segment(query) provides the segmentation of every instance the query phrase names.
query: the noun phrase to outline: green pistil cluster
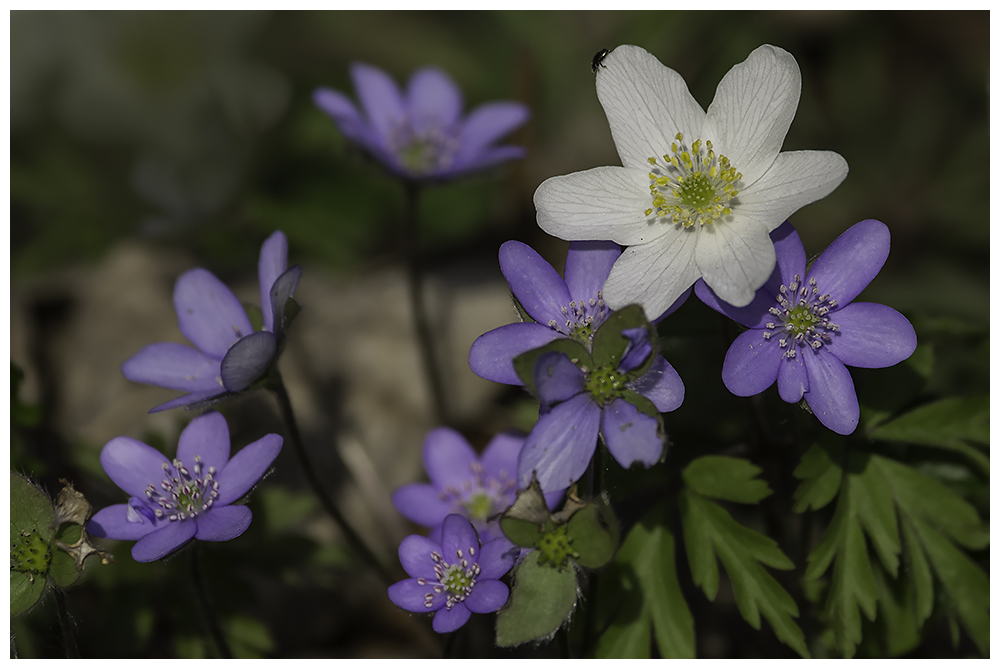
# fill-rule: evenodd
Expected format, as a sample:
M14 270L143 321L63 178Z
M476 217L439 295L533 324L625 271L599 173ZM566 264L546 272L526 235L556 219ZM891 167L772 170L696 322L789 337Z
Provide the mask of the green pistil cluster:
M537 544L536 548L541 554L540 562L544 564L547 562L559 568L565 567L570 557L578 558L579 554L571 547L572 539L568 534L566 525L557 525L544 534Z
M16 535L11 547L11 571L27 572L33 578L33 574L42 574L47 572L52 555L50 546L36 530L28 532L21 532Z
M483 490L472 495L469 499L464 502L464 506L470 520L477 521L485 521L493 515L494 511L494 501L492 497Z
M740 193L737 187L743 175L735 170L726 156L715 154L711 141L696 140L689 149L683 142L683 133L678 133L669 153L662 156L663 163L651 156L648 161L653 168L649 175L653 207L644 211L646 217L654 214L659 218L670 218L675 223L691 228L695 223L708 224L732 213L730 202Z
M597 403L603 406L620 397L625 381L625 376L614 367L599 367L587 373L585 384L586 389Z
M471 589L475 582L475 580L471 572L466 571L460 564L453 564L446 568L444 575L440 580L441 585L451 594L464 597Z
M432 170L435 166L438 150L432 143L425 140L417 138L412 141L401 149L398 155L401 163L409 170L414 173L423 174Z
M768 312L778 320L766 323L763 338L768 341L774 335L779 335L779 347L784 350L783 356L790 360L797 356L795 343L801 348L807 346L814 351L832 342L832 333L839 331L839 326L830 321L828 314L839 305L829 294L820 294L815 277L804 283L797 273L790 283L779 287L779 293L775 298L779 306L769 308Z

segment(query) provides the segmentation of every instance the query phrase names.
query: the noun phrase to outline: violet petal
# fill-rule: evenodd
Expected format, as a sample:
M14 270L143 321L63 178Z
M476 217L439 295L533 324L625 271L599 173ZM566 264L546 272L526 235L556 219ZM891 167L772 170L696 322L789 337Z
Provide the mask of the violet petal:
M589 301L597 298L615 262L621 256L621 248L618 244L608 241L577 241L570 242L565 265L565 282L572 300L589 305Z
M442 594L434 594L432 585L428 584L420 585L415 577L396 583L389 587L387 593L391 602L404 610L416 613L420 613L436 611L445 605L446 597ZM433 594L432 606L426 606L425 594Z
M471 612L462 602L458 602L449 610L445 608L439 609L435 614L432 625L433 630L440 634L452 632L460 628L468 621L471 616Z
M440 524L452 509L452 505L440 498L440 491L432 485L419 483L406 485L396 490L392 495L392 503L399 513L407 519L419 525L430 527Z
M123 376L130 381L149 384L165 388L187 391L204 391L220 389L220 362L191 347L172 342L161 342L146 346L122 364L121 369Z
M302 273L302 268L297 265L286 269L275 281L270 290L268 300L274 316L272 331L276 337L280 337L284 330L285 307L289 298L293 297Z
M770 340L764 340L762 330L752 329L738 335L728 350L723 364L722 379L727 388L735 395L746 397L758 394L772 385L778 377L778 367L781 360L781 353L776 336L772 336Z
M844 365L867 368L880 368L894 365L910 357L916 348L917 340L913 327L903 315L890 307L875 303L859 302L852 303L830 315L831 320L839 326L839 330L832 334L832 341L825 345Z
M207 472L210 467L215 467L217 473L222 471L229 460L230 450L230 434L226 420L219 412L211 411L195 418L185 427L180 436L177 451L177 457L190 471L195 463L195 456L200 456L203 471Z
M371 134L366 121L362 118L354 104L348 97L337 91L325 87L316 89L313 95L314 104L333 119L342 134L353 141L366 145L370 140Z
M138 562L151 562L162 558L177 550L193 538L197 530L197 526L193 518L182 521L168 522L155 531L139 539L134 545L131 552L133 558Z
M251 523L252 519L252 512L246 505L232 505L230 506L214 506L211 510L199 514L196 519L197 527L196 539L204 541L227 541L235 538L244 533Z
M407 108L412 129L418 136L433 131L446 130L458 121L463 105L461 90L448 75L438 68L429 67L420 69L412 74L407 86Z
M450 177L476 170L484 169L505 162L521 158L525 156L527 152L523 147L506 145L497 147L488 147L473 155L457 157L450 167L442 170L434 175L437 177Z
M803 358L809 378L809 389L805 394L805 398L810 408L823 425L839 434L846 435L851 433L856 429L860 414L858 402L852 378L844 365L831 353L820 349L814 353L807 351Z
M439 489L444 489L450 486L460 490L464 483L471 479L473 471L472 466L477 460L476 454L461 435L452 429L441 427L433 430L426 435L423 446L423 458L426 471L432 483Z
M268 331L258 331L244 337L231 346L221 363L221 377L226 390L230 392L240 392L248 387L265 373L270 365L277 350L277 340L274 334Z
M435 563L431 556L432 553L442 554L442 546L420 535L408 535L400 544L398 551L400 562L407 574L414 578L423 578L436 581L435 570Z
M379 147L386 147L395 132L400 128L406 126L408 122L402 97L396 84L388 74L381 69L362 63L353 63L350 68L350 73L358 99L376 134Z
M284 439L276 434L269 434L248 445L236 453L216 478L219 484L219 497L216 501L217 505L228 505L243 497L263 476L279 453Z
M533 371L533 377L538 393L538 397L542 404L549 405L564 401L584 391L585 377L582 371L574 364L570 360L565 353L557 352L548 352L541 355L536 359Z
M658 462L663 453L664 437L658 430L658 423L656 419L641 412L634 406L622 399L617 399L604 407L602 418L601 432L610 452L622 467L627 468L635 462L639 462L647 468Z
M462 161L471 160L491 144L523 124L529 116L528 108L519 103L507 101L496 101L481 105L473 109L465 119L459 135L460 148L457 159Z
M644 327L623 329L620 334L628 340L617 368L623 372L629 372L639 367L647 360L653 349L649 333Z
M148 413L156 413L174 408L190 406L208 400L226 393L225 388L221 387L216 390L210 390L192 393L176 398L175 399L159 405L150 410Z
M628 384L628 387L649 399L659 412L667 412L676 410L683 402L685 389L682 381L675 369L661 356L657 355L646 374Z
M441 547L444 560L450 564L465 559L471 561L472 553L479 552L480 546L478 536L468 519L458 514L452 514L445 518L442 527L442 540Z
M503 433L499 433L489 442L481 457L484 479L512 479L516 476L517 459L525 440L524 436Z
M553 321L561 325L567 319L560 310L568 305L571 300L566 284L556 271L532 248L518 241L507 241L500 247L499 256L501 270L510 287L512 292L526 312L539 324L546 325Z
M779 361L777 379L779 395L784 402L797 403L809 389L811 382L805 366L803 360L811 352L800 350L800 354L790 360L780 356L776 356Z
M543 492L550 492L564 489L582 476L593 455L596 446L600 423L601 410L588 393L583 393L556 406L550 411L541 416L529 435L520 455L518 465L518 485L525 489L531 481L532 473L536 474Z
M509 596L509 589L505 584L498 580L487 579L477 581L472 591L465 599L463 603L473 613L483 614L495 612L506 603Z
M513 365L513 359L521 354L542 346L564 335L544 325L526 322L509 324L487 332L477 338L470 349L469 364L472 371L479 376L490 381L512 385L522 385Z
M281 231L276 231L262 244L258 264L259 289L263 319L263 329L273 332L274 314L271 299L271 288L279 276L284 273L287 266L287 257L288 247L287 240Z
M110 539L132 541L137 540L161 527L164 521L159 522L142 517L140 522L132 522L128 520L129 504L115 504L99 510L90 520L87 525L87 531L94 536Z
M890 247L890 235L888 227L873 218L854 225L842 234L823 252L810 269L809 277L816 279L820 293L829 294L843 307L853 300L878 274L888 256Z
M156 486L166 477L162 464L168 462L168 458L155 449L132 438L120 436L111 440L104 446L100 455L100 461L109 478L120 488L131 496L144 498L147 486L151 484Z
M254 331L241 304L229 289L210 272L201 268L195 268L183 274L175 284L173 299L181 333L198 348L207 354L221 359L233 343Z
M487 579L497 579L503 576L514 566L519 554L519 548L502 536L481 545L481 549L475 557L481 569L480 578Z

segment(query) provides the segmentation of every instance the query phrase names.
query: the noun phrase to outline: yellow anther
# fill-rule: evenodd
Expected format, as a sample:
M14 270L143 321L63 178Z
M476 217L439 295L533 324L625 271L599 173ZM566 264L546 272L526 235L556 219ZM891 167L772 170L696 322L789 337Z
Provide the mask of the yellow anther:
M650 157L646 159L651 165L655 165L657 161L656 162L656 158L652 157Z

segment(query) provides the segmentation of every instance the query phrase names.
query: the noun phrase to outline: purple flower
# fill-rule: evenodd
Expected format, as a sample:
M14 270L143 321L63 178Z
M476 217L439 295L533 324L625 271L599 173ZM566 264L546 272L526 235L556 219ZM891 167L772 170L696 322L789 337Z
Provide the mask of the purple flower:
M606 350L610 338L595 337L593 356L576 343L558 350L531 351L527 356L533 356L533 389L541 404L539 419L527 438L518 461L518 481L521 488L527 488L534 474L545 492L565 488L582 477L594 453L600 434L616 462L627 468L636 461L649 468L662 457L665 438L660 412L672 411L682 404L684 389L681 379L667 361L655 353L655 330L648 326L622 329L620 338L628 340L617 353ZM633 306L617 313L624 315L629 312L641 313L641 308Z
M500 383L518 385L522 384L511 362L518 355L545 345L556 339L567 338L580 342L589 350L596 330L613 313L603 301L602 288L621 250L617 244L604 241L570 242L565 265L565 280L533 249L519 241L508 241L501 246L499 253L500 266L513 294L524 310L536 322L523 322L506 325L483 334L474 342L470 350L469 363L473 372L483 378ZM654 323L674 312L687 298L691 291L685 291Z
M287 242L284 234L277 230L262 245L258 268L264 329L255 333L245 311L233 293L208 270L197 268L184 273L176 282L173 298L180 331L196 348L173 342L149 344L121 365L122 374L129 380L190 393L151 409L151 413L211 400L224 394L241 392L260 378L277 358L283 348L286 302L294 295L302 270L298 265L287 269Z
M104 470L116 485L130 495L128 503L106 507L93 516L86 529L93 535L117 540L136 541L132 549L132 557L138 562L151 562L165 557L193 539L205 541L226 541L240 536L250 524L253 515L247 506L232 504L242 497L260 480L280 451L283 440L278 434L270 434L247 446L230 459L230 439L227 423L221 414L210 412L193 419L181 434L176 457L172 461L148 445L127 437L116 437L104 446L100 458Z
M387 588L389 599L402 609L413 612L434 612L433 629L439 633L452 632L465 624L473 613L490 613L499 609L506 603L509 593L508 587L498 579L509 571L519 554L519 549L504 538L499 538L481 545L474 528L466 518L453 513L445 518L442 528L442 539L440 543L418 535L407 536L399 546L399 555L402 565L411 578L399 582Z
M916 334L907 319L887 305L851 301L875 278L889 254L890 232L882 222L869 219L852 226L832 243L807 270L805 250L795 230L787 222L771 233L777 256L777 267L766 284L758 291L750 304L739 309L723 302L700 280L695 293L708 305L751 329L738 336L726 354L722 375L726 387L737 396L750 396L764 391L777 380L780 398L789 403L804 399L822 424L840 434L851 434L859 422L859 406L853 382L845 365L868 368L893 366L909 357L916 348Z
M497 516L513 504L517 488L515 477L518 457L525 438L506 434L497 434L490 442L480 458L460 434L451 429L442 427L429 432L424 441L423 454L424 466L432 483L407 485L396 490L392 497L393 504L400 513L409 520L432 529L431 539L440 539L441 524L449 514L458 514L468 519L484 543L503 536L498 524ZM562 495L560 491L549 496L548 503L555 504Z
M437 68L422 68L412 75L406 91L401 92L389 75L379 68L355 62L349 69L362 110L361 114L347 95L327 88L319 88L314 93L314 103L332 118L344 135L361 146L392 171L403 178L417 180L443 180L524 156L524 149L516 146L494 146L495 142L524 123L530 113L521 103L504 101L482 104L463 119L461 91L449 76Z

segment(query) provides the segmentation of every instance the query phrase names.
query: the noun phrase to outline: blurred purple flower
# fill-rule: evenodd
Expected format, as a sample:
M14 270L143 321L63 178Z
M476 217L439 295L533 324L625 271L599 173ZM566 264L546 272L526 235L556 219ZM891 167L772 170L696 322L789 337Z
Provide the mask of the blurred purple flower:
M401 92L389 75L381 69L362 63L353 63L350 72L362 111L344 94L327 88L316 89L313 97L315 104L332 118L345 136L360 145L397 175L411 180L444 180L524 156L523 147L493 145L500 139L524 123L530 114L521 103L502 101L483 104L462 118L462 92L447 74L436 68L423 68L412 74L406 92Z
M114 483L131 496L127 504L117 504L100 510L89 522L87 530L95 536L136 542L132 549L132 557L138 562L151 562L165 557L193 539L205 541L226 541L240 536L250 525L253 515L247 506L232 504L242 497L260 480L280 451L283 441L278 434L270 434L246 446L230 460L230 439L227 423L221 414L210 412L193 419L181 434L176 457L171 461L158 451L143 443L127 437L118 437L105 444L100 457L103 468Z
M495 382L516 385L522 384L514 369L512 360L519 355L560 338L569 338L579 342L590 351L594 333L612 313L603 300L602 287L622 250L616 243L604 241L570 242L565 265L565 280L532 248L518 241L509 241L500 246L499 257L501 270L514 296L534 322L521 322L502 326L479 336L470 349L469 362L472 371L481 377ZM658 322L679 308L691 293L689 289L652 322Z
M490 442L480 458L460 434L451 429L442 427L429 432L424 441L423 454L424 465L431 482L406 485L395 491L391 499L397 510L410 521L431 528L431 540L440 540L441 524L450 513L459 514L470 521L484 543L502 536L496 517L512 505L517 491L516 472L518 456L525 438L506 434L497 434ZM559 491L546 497L550 505L557 503L563 492Z
M520 488L528 487L534 473L544 493L565 488L582 477L595 451L599 434L617 462L626 469L637 461L647 468L658 462L663 452L665 437L660 416L655 412L669 412L679 407L683 400L684 386L678 374L663 357L655 353L646 329L636 328L621 331L629 341L616 368L594 367L583 361L574 361L564 352L551 351L539 355L534 364L534 381L541 405L539 418L526 440L518 461L517 475ZM634 379L634 370L641 367L651 355L655 356L649 370Z
M126 379L190 393L151 409L151 413L211 400L224 394L241 392L260 378L277 358L283 348L286 301L294 295L302 270L298 265L287 269L287 241L282 232L276 231L262 245L258 267L264 330L255 333L244 309L233 293L209 271L198 267L183 274L176 283L173 298L180 331L196 348L173 342L149 344L121 365L121 370Z
M481 545L475 530L466 518L456 514L446 516L442 526L442 539L440 543L418 535L407 536L399 546L399 555L402 566L411 577L388 587L388 597L397 606L411 612L436 612L433 621L433 630L439 633L452 632L465 624L473 613L491 613L501 608L507 601L509 594L508 587L498 579L508 572L519 555L519 549L504 538L499 538Z
M777 268L749 305L738 308L722 302L702 280L695 285L696 294L709 306L751 329L739 335L727 352L722 374L726 387L737 396L750 396L764 391L777 380L780 398L789 403L804 399L821 423L838 434L851 434L859 422L859 406L853 382L845 365L868 368L893 366L911 356L918 341L909 320L887 305L852 301L874 278L883 266L890 249L890 230L881 222L869 219L854 225L834 241L807 270L805 250L795 230L786 222L771 233L777 256Z

